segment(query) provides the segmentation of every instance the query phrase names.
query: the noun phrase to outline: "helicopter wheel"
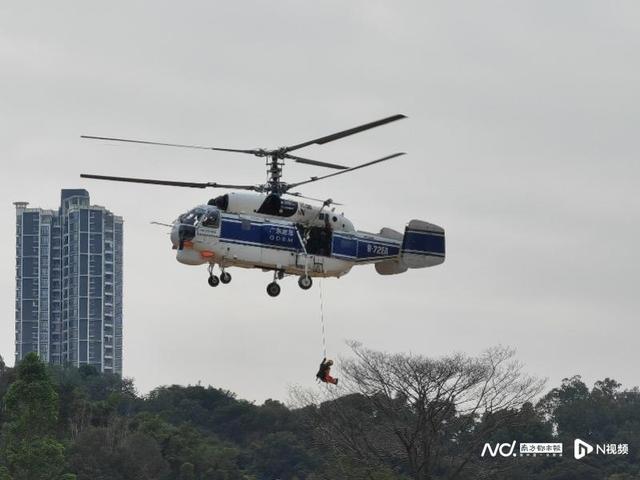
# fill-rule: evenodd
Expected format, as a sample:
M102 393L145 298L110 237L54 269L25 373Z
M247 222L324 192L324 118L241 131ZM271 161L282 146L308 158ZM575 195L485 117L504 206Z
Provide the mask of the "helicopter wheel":
M215 287L219 285L220 281L220 280L217 276L213 275L210 275L208 279L208 283L211 287Z
M220 280L223 284L227 284L231 282L232 277L231 276L228 272L224 271L223 271L220 276Z
M299 287L304 290L307 290L311 288L313 283L312 278L306 275L299 277L298 282Z
M280 293L281 292L281 288L278 283L274 282L267 284L267 292L269 296L273 297L277 297Z

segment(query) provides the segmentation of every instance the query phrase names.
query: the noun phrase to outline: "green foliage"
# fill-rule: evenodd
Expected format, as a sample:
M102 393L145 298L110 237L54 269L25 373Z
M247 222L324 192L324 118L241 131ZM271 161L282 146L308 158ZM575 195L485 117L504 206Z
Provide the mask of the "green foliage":
M596 479L607 478L611 475L617 475L621 478L640 478L639 451L640 441L640 391L636 388L629 390L622 390L619 383L609 378L596 382L590 391L579 375L563 379L561 386L553 389L539 401L537 409L556 430L556 441L561 441L567 446L572 446L574 438L580 438L592 444L625 443L629 445L628 455L609 456L599 459L598 468L580 463L581 473L566 473L575 465L570 453L544 473L560 478L574 479Z
M48 437L18 441L12 441L8 447L5 454L14 480L58 480L64 469L65 460L64 457L64 448L62 444Z
M34 438L49 434L56 424L58 411L58 396L48 375L44 364L40 361L35 353L29 353L17 367L17 380L12 384L4 397L4 402L11 435L22 438Z
M2 442L0 451L14 480L57 480L63 471L65 462L65 450L63 445L52 437L58 414L58 396L43 364L34 353L29 353L17 367L17 377L4 396L3 401L6 414L6 422L3 426Z
M162 453L159 444L152 438L142 433L132 433L125 438L117 452L117 463L124 478L133 478L143 480L154 480L163 477L168 471L168 464L162 457Z
M6 369L0 380L0 395L3 407L0 411L0 466L0 480L273 480L332 480L338 478L354 480L407 480L412 477L401 452L382 448L380 457L355 456L351 450L331 448L332 438L318 444L318 434L307 423L310 414L326 419L349 412L355 415L344 419L374 438L379 424L378 414L360 394L341 397L331 404L292 410L272 399L259 405L236 399L232 393L211 387L175 385L156 389L146 397L137 396L132 381L98 373L93 367L70 368L46 367L32 354L13 369ZM640 390L625 390L611 378L598 381L590 390L578 376L566 379L534 405L526 402L521 408L499 410L491 414L464 416L444 404L431 405L436 409L447 409L446 421L438 427L436 448L442 448L446 462L431 474L434 480L451 479L478 432L484 432L481 442L527 442L562 441L566 445L564 458L524 458L517 461L479 459L480 445L460 478L555 480L640 480ZM593 443L610 442L630 444L630 455L602 459L596 467L593 462L575 462L569 450L575 435ZM412 418L400 396L387 400L400 417Z
M4 466L0 465L0 480L13 480L10 474L8 469Z
M369 466L363 465L347 455L337 454L331 456L325 464L320 468L313 472L307 477L302 477L311 480L333 480L338 479L361 480L409 480L410 478L392 470L389 466Z
M638 480L640 479L640 475L634 475L626 473L620 473L618 474L613 474L607 477L606 480Z
M179 480L195 480L195 469L193 464L188 462L185 463L180 466Z
M300 443L299 438L294 434L290 432L276 432L267 435L259 441L255 442L252 446L252 460L256 470L270 478L276 478L289 479L297 475L309 473L314 462L308 449L305 445Z

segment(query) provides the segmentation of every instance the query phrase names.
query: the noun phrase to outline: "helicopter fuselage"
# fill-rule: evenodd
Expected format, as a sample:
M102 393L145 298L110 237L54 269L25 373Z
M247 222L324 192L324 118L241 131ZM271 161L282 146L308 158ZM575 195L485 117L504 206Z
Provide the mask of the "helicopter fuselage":
M257 268L274 271L282 275L298 275L302 277L342 277L355 265L376 263L379 274L402 273L408 269L437 265L444 261L444 231L439 227L422 221L407 230L404 235L387 228L375 234L355 230L352 223L342 214L302 203L287 201L286 209L270 210L264 206L270 202L268 196L243 193L231 193L199 206L180 216L173 224L171 238L179 262L190 265L217 264L224 270L229 267Z

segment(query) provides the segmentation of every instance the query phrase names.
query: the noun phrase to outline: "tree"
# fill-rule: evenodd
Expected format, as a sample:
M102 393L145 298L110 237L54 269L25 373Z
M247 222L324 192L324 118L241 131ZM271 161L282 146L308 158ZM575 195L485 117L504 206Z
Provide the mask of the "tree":
M619 474L640 475L638 459L640 451L632 446L640 444L640 391L636 388L629 390L621 390L621 385L615 380L608 378L595 382L591 391L578 375L563 379L561 386L553 389L540 400L537 407L546 417L557 433L557 440L571 445L575 438L580 438L591 444L608 444L614 442L629 445L628 454L607 457L606 472L610 474ZM591 474L593 478L605 478L602 470L595 470ZM588 478L586 473L578 478Z
M65 461L64 456L64 446L49 436L30 440L14 441L8 449L7 454L8 465L15 480L58 480L63 471Z
M12 480L12 478L7 468L1 465L0 466L0 480Z
M156 480L163 477L168 471L168 464L162 457L162 453L160 447L156 441L151 437L141 433L135 432L126 437L117 454L117 463L125 478L129 479L144 480Z
M8 413L8 419L11 423L11 429L23 438L33 438L48 434L52 431L57 419L58 397L48 376L44 365L38 358L35 353L29 353L19 364L17 370L17 380L12 384L4 398L5 407Z
M458 354L435 359L409 354L389 354L363 348L354 342L351 346L355 356L342 364L341 393L346 390L350 395L325 401L318 408L309 410L312 424L318 440L328 448L335 448L367 465L391 465L417 480L439 477L452 479L460 477L479 455L480 447L490 433L508 424L517 416L518 408L540 392L543 382L523 374L519 363L513 360L514 351L504 348L493 348L476 358ZM492 422L479 422L479 417L501 412ZM310 397L302 395L303 403L309 403Z
M6 365L2 356L1 354L0 356L0 376L4 375L5 370L6 366Z
M290 479L300 474L307 473L312 465L308 450L302 445L297 437L292 432L279 432L266 435L261 441L257 442L252 445L253 457L253 464L262 477L269 478Z
M186 462L181 465L180 469L179 480L195 480L195 472L194 465L191 463Z
M120 421L106 427L89 427L81 433L72 445L69 452L69 463L72 470L77 474L80 479L103 480L119 480L123 479L117 464L117 457L116 452L126 433L126 426L124 422Z
M17 365L17 378L10 387L4 398L7 422L4 428L1 449L14 480L40 480L57 479L62 472L64 464L64 447L52 437L57 419L58 397L49 378L44 364L40 361L35 353L30 353Z

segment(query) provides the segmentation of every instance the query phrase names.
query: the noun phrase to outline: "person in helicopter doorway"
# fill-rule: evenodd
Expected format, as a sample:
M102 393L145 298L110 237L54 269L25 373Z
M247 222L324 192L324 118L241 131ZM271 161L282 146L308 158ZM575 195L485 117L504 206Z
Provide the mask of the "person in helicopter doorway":
M336 385L338 384L338 379L331 376L330 373L331 366L333 365L333 361L329 359L328 361L325 357L321 363L318 372L316 376L319 380L325 383L330 383Z

